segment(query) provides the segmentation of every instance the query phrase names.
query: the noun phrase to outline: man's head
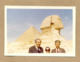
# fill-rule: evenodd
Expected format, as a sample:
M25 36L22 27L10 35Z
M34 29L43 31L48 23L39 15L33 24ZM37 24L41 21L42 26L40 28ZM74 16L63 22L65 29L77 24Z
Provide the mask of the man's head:
M48 47L45 48L46 53L50 53L50 48Z
M40 47L41 43L41 39L37 38L36 40L35 38L35 43L37 47Z
M55 43L56 48L60 48L60 44L61 44L60 40L56 40Z

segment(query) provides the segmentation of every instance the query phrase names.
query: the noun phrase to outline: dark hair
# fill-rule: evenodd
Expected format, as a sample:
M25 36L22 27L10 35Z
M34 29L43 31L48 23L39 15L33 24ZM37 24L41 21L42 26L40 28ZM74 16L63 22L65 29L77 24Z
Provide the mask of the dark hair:
M55 43L59 42L60 43L62 42L60 40L56 40Z
M50 48L48 46L47 48L46 46L45 51L50 51ZM47 49L48 47L49 49Z
M34 40L35 44L37 40L41 40L40 41L42 40L38 38Z

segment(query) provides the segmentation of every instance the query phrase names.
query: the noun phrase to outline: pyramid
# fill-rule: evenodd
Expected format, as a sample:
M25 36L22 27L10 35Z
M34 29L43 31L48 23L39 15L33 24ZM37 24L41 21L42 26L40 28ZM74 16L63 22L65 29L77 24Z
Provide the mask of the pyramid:
M9 44L8 44L7 48L8 46L8 53L27 53L29 48L30 47L35 44L33 43L35 42L33 42L35 38L38 38L41 34L37 29L32 26L28 29L28 30L23 33L17 40Z
M40 33L36 28L35 29L32 25L28 30L21 35L16 41L20 41L27 42L25 41L29 42L32 42L34 39L39 37L40 35Z

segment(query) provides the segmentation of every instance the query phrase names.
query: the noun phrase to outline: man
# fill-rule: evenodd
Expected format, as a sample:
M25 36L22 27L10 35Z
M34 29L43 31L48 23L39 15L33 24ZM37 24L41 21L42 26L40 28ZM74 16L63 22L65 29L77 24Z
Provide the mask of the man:
M62 48L60 48L60 44L61 44L60 40L56 40L55 43L56 48L52 50L52 53L65 53L65 50Z
M50 53L50 48L48 47L45 48L46 53Z
M36 40L35 38L35 45L29 48L29 53L43 53L43 48L39 46L41 46L41 40L37 38Z

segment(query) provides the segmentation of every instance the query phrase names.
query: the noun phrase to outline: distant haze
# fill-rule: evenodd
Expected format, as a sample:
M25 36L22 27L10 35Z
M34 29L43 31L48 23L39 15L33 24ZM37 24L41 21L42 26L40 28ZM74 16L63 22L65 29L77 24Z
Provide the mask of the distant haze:
M22 34L31 26L34 26L37 30L41 32L40 28L41 24L45 17L46 18L47 16L54 15L59 15L61 19L64 26L64 30L63 28L60 32L61 36L62 36L67 40L72 40L72 34L73 36L72 32L73 34L72 27L73 21L72 14L73 16L72 11L72 9L8 9L7 12L7 35L8 39L7 37L8 41L7 39L8 42L13 42L14 41Z

